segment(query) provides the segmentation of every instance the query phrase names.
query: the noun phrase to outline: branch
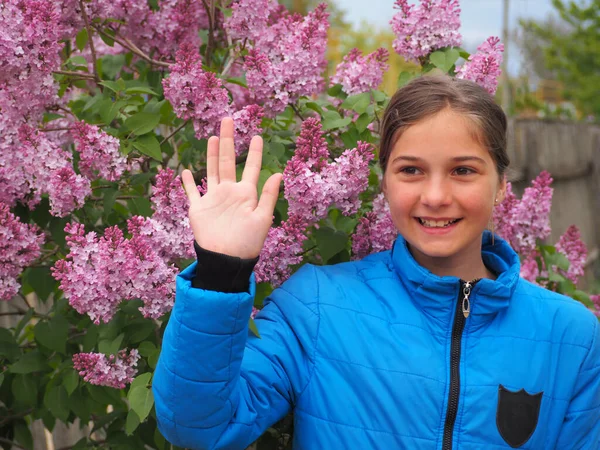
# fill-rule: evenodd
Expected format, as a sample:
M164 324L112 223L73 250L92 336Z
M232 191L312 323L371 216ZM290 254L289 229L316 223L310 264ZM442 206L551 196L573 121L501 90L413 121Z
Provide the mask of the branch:
M3 443L10 445L12 449L12 447L20 449L26 450L26 448L22 446L15 442L5 438L0 437L0 442Z
M176 134L189 123L190 123L190 118L183 123L169 135L163 139L160 143L161 146L167 141L171 138Z
M94 75L89 74L82 72L69 71L55 70L57 71L53 71L53 73L63 75L82 78L91 79L98 81Z
M88 36L88 42L90 47L92 58L94 76L93 77L98 85L100 81L100 78L97 71L96 62L96 55L95 48L93 42L93 38L89 21L83 2L83 0L79 0L80 5L82 14L87 32ZM99 88L102 89L102 87Z
M214 45L214 0L210 0L211 2L210 7L206 0L202 0L205 9L208 16L209 26L208 40L205 57L205 64L210 67L212 57L212 53Z
M291 104L291 106L294 111L298 117L302 120L304 120L304 119L299 110L295 104Z
M108 38L113 40L123 47L129 50L141 58L154 65L167 68L172 64L164 62L155 60L146 54L136 46L130 41L128 39L110 35L104 31L99 27L95 26L94 29L100 33Z
M19 295L23 300L27 306L29 310L30 309L33 309L31 305L29 303L25 296L20 293L19 294Z

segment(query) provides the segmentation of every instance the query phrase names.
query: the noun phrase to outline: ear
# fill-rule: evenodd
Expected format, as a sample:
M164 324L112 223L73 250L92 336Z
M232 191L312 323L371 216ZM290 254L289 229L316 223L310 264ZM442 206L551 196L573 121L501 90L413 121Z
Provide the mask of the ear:
M501 203L504 199L506 194L507 184L506 176L503 176L501 180L500 180L498 184L498 188L496 194L495 199L497 199L496 205Z

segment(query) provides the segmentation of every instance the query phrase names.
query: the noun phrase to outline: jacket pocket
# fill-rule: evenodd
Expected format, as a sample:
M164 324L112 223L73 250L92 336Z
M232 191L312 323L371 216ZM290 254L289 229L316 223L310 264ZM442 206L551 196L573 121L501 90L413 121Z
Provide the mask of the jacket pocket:
M517 448L525 444L533 434L537 426L543 392L532 394L527 393L524 389L514 392L507 389L503 386L499 385L496 419L497 428L504 441L514 448Z

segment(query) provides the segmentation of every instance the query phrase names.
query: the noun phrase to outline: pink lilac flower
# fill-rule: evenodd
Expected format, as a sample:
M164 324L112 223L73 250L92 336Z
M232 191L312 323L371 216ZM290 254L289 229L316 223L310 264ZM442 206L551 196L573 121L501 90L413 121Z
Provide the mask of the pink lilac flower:
M9 300L16 295L20 287L17 278L23 269L29 265L39 257L41 253L41 248L44 238L37 226L27 224L20 222L16 216L10 212L8 205L0 202L0 300Z
M177 62L171 68L170 77L163 79L164 95L172 105L175 113L178 117L187 120L192 119L197 138L207 138L217 133L219 125L221 119L229 115L229 97L227 91L223 87L222 82L213 72L205 72L202 68L202 64L196 47L185 44L177 53Z
M264 104L266 115L273 116L284 110L288 104L295 102L300 96L311 95L320 91L324 83L322 75L326 65L325 53L327 44L328 16L325 4L320 4L306 16L281 12L276 22L266 28L256 39L245 60L245 65L247 85L254 96L256 102Z
M476 53L469 56L468 60L457 70L456 78L465 79L473 81L486 89L490 94L494 95L496 91L498 83L498 79L501 74L501 70L502 54L504 50L504 46L498 37L489 37L484 43L479 46Z
M550 234L550 226L549 217L551 206L553 190L550 186L553 180L548 172L543 171L533 181L531 187L526 188L521 199L516 199L509 186L505 200L497 207L494 213L494 220L498 234L509 242L515 251L525 257L535 249L537 240L547 238Z
M50 134L40 132L28 125L22 125L16 134L13 130L3 128L4 124L0 124L0 201L12 206L19 202L26 204L29 208L33 208L40 200L43 193L49 193L52 214L63 216L83 205L84 199L90 192L89 180L73 172L71 154L63 149L53 140Z
M521 263L520 276L525 279L533 283L538 284L537 279L543 275L540 272L538 264L536 260L540 255L536 252L531 252Z
M251 318L254 319L260 310L256 308L254 306L252 307Z
M259 261L256 266L254 271L257 282L269 282L275 287L284 282L291 274L291 266L298 264L302 261L303 244L306 239L305 233L307 228L307 224L302 218L295 216L290 216L287 221L281 223L280 227L274 227L270 229L260 254Z
M127 350L120 350L116 356L114 355L107 356L101 353L80 353L74 354L72 359L75 368L84 379L87 382L94 385L105 386L120 389L125 388L127 384L132 382L137 372L137 364L140 358L137 349L131 349L128 354Z
M332 83L342 85L344 92L351 95L367 92L378 87L383 78L383 74L388 70L389 66L387 62L390 53L385 49L381 48L364 57L359 49L354 48L344 57L341 63L337 66L335 75L331 79Z
M231 7L231 16L226 19L224 25L229 37L233 39L245 39L254 40L258 39L268 25L268 20L270 15L278 6L276 1L272 0L240 0L233 3Z
M322 128L317 119L310 118L303 122L301 133L297 141L297 147L295 155L289 160L284 171L284 195L289 203L289 214L300 216L308 223L314 223L326 216L329 207L335 205L346 215L351 215L357 211L361 203L358 197L368 186L369 162L373 157L372 148L370 144L359 142L355 149L347 150L331 164L327 162L328 151L326 142L322 136Z
M573 283L577 283L578 278L584 275L584 269L587 257L587 248L585 244L581 239L580 231L575 225L571 225L564 234L560 237L556 247L557 250L565 255L569 261L570 265L566 275Z
M262 130L260 127L261 122L264 115L264 111L262 107L256 104L252 104L246 106L240 110L234 112L231 116L234 122L235 132L235 144L236 154L239 155L246 151L253 136L261 134Z
M458 0L422 0L420 5L410 5L407 0L396 0L394 6L400 10L392 19L390 23L396 38L393 42L393 47L396 52L408 60L416 61L438 49L448 47L460 46L462 37L459 32L460 24L460 9Z
M352 247L353 259L360 259L370 254L387 250L392 248L393 243L397 236L397 232L390 213L389 206L382 192L373 201L373 209L360 219L352 238Z
M76 149L80 155L79 170L88 178L92 180L99 177L103 178L109 181L118 181L126 169L127 159L120 154L120 144L119 139L109 135L94 125L90 125L82 121L75 124L72 129L72 134L76 144Z
M95 232L86 233L82 224L67 224L66 229L69 252L64 260L57 261L52 269L53 276L60 282L60 286L71 306L81 314L87 314L96 324L110 321L122 300L141 299L145 304L140 309L145 317L158 318L172 307L174 295L174 282L177 270L173 265L168 265L153 248L152 242L136 233L136 226L145 219L138 216L131 219L128 223L133 237L127 240L117 226L105 229L103 237L98 238Z
M144 236L147 241L152 242L155 249L164 260L174 261L184 258L193 258L195 254L193 246L193 234L190 227L188 215L189 203L181 182L180 177L175 175L172 169L167 168L159 172L156 177L156 182L153 188L151 200L154 213L150 218L133 218L129 226L134 229L133 234Z
M91 194L90 181L80 175L76 174L71 166L66 166L52 172L47 189L50 200L50 213L55 216L60 217L64 217L76 209L83 207L85 202L85 198Z

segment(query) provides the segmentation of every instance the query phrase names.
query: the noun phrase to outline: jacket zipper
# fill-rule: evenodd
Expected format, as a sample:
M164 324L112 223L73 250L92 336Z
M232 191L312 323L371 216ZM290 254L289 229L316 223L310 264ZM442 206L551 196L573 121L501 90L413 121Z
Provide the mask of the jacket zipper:
M461 280L455 316L453 324L451 340L450 379L450 386L444 431L442 450L452 450L453 432L455 422L459 403L460 387L460 374L459 370L461 351L461 346L462 336L466 320L470 314L470 298L471 290L474 285L480 279L476 279L469 282L465 282Z

